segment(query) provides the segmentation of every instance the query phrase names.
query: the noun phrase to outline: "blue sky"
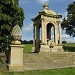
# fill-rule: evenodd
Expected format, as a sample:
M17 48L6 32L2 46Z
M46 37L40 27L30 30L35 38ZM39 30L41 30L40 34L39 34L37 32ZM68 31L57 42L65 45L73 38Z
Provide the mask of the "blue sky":
M42 11L43 7L43 5L46 1L48 4L50 9L56 12L57 13L62 15L63 17L61 18L66 17L67 13L66 8L67 10L68 4L70 4L75 0L19 0L19 4L21 8L22 7L24 10L25 15L25 19L23 24L22 33L22 40L32 40L33 38L33 30L32 23L31 19L35 17L38 12ZM75 37L70 37L70 36L65 34L65 31L62 30L62 40L69 42L75 42Z

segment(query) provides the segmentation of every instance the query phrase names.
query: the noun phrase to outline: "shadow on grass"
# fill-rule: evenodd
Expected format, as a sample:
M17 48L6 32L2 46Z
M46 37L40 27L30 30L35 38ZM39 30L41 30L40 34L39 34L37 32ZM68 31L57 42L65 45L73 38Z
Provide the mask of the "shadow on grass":
M75 47L73 47L63 46L64 51L66 51L67 53L67 51L71 52L75 52Z

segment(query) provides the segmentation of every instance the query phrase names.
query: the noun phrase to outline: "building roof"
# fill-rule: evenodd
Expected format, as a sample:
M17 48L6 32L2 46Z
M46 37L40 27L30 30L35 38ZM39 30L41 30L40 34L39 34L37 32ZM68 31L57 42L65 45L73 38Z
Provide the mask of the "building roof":
M40 16L42 15L44 15L54 18L52 17L57 18L61 18L63 16L58 14L57 13L50 9L49 8L48 4L46 2L43 6L43 9L40 13L39 11L35 18L31 19L34 20L36 20L42 17Z

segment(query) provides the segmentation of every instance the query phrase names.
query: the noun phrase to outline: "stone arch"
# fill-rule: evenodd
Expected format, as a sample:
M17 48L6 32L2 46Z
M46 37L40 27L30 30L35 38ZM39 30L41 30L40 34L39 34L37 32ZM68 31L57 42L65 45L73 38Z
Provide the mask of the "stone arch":
M53 31L54 33L54 25L52 23L48 23L46 26L47 31L46 29L47 33L47 44L49 40L53 40L50 38L52 37L51 32L52 32L51 29L53 26ZM54 35L55 34L53 34L53 35Z

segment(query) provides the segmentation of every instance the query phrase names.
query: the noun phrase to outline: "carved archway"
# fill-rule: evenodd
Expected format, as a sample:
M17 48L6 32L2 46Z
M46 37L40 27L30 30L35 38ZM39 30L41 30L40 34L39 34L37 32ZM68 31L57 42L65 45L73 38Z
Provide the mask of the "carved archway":
M52 35L51 34L53 31L53 35L54 37L54 25L52 23L48 23L46 27L47 31L47 43L48 45L48 41L51 40L52 40ZM53 30L51 32L51 30L53 26ZM53 39L54 39L55 38L53 38Z

